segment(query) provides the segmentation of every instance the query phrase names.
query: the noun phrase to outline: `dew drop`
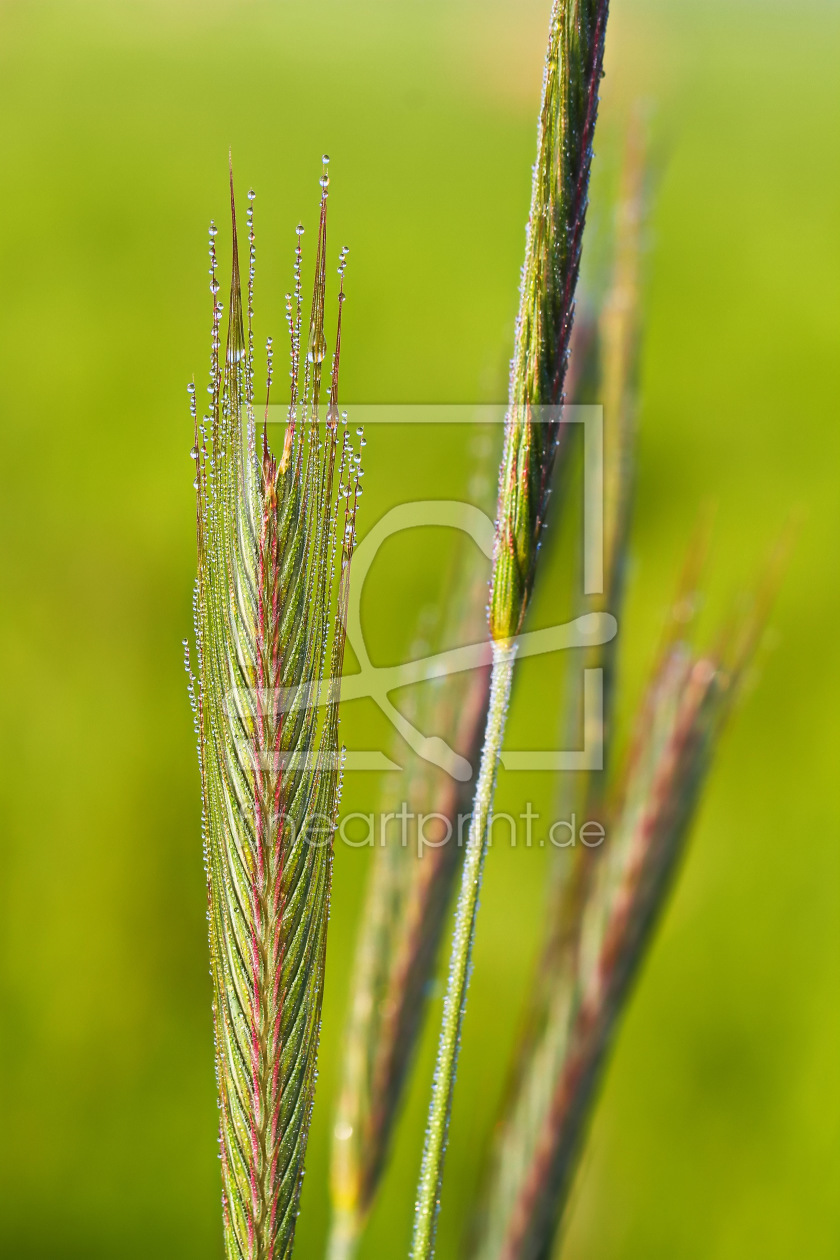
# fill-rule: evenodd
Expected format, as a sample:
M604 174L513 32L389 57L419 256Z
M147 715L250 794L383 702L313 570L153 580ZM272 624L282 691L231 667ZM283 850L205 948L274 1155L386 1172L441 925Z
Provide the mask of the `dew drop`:
M323 361L326 355L326 343L323 333L320 333L310 348L307 356L310 363L319 363Z

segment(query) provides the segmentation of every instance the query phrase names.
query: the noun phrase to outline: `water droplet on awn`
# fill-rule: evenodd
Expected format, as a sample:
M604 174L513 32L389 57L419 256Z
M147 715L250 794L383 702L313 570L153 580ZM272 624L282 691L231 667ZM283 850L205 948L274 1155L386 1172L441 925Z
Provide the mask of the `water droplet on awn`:
M316 339L308 352L308 358L311 363L319 363L324 360L326 353L326 343L322 332Z

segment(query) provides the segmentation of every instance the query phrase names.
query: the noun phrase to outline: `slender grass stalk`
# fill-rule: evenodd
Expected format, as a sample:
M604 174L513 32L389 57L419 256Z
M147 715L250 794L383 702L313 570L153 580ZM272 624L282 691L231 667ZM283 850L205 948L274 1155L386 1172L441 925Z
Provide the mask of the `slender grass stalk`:
M574 311L574 298L580 262L609 0L555 0L551 15L529 220L500 476L496 539L488 620L494 647L489 711L455 921L446 995L416 1204L412 1250L414 1260L433 1256L445 1153L487 834L512 680L515 645L532 590L558 440L559 422L541 425L531 408L562 403Z
M249 192L249 269L244 311L231 174L232 271L226 340L222 351L214 225L210 237L213 312L209 415L198 421L194 386L190 392L195 434L198 560L195 606L197 679L191 679L198 732L219 1102L225 1250L228 1260L269 1260L291 1256L314 1093L332 866L332 842L340 793L342 755L338 742L338 686L344 654L343 619L355 533L358 473L349 438L339 425L338 392L344 260L331 374L323 391L328 178L325 159L308 336L303 340L300 227L295 260L295 292L287 298L291 359L288 423L280 460L270 451L265 427L259 435L254 396L253 292L255 265L253 194ZM328 398L325 422L319 414L323 392ZM268 341L268 389L271 383L271 345Z
M382 807L383 829L374 853L353 972L353 991L343 1058L343 1076L333 1135L331 1182L333 1217L328 1253L331 1260L343 1260L354 1253L379 1185L404 1086L427 1005L427 995L462 853L459 819L470 811L474 777L460 781L420 758L412 757ZM444 736L460 757L477 766L489 695L490 666L469 673L432 681L410 700L412 724ZM487 581L476 575L471 580L463 562L453 571L447 619L438 636L442 642L476 643L483 631ZM445 821L447 836L424 847L407 835L405 801L414 817ZM416 644L417 655L429 651L429 643Z
M597 392L602 401L604 424L604 486L603 555L604 591L585 600L586 611L603 610L621 618L634 482L640 316L641 243L645 190L644 145L637 119L628 128L621 185L617 207L613 275L596 325ZM598 852L578 846L552 853L551 890L547 915L548 929L540 970L550 985L552 976L564 969L558 955L569 949ZM558 817L568 817L573 811L589 819L601 819L612 756L616 682L617 637L607 643L587 648L582 665L602 670L602 708L600 719L603 770L580 776L562 776ZM565 746L571 746L581 725L579 695L571 690L567 702ZM544 988L538 982L531 996L536 1007L545 998ZM540 1018L534 1009L529 1024Z
M597 330L600 396L604 421L604 446L603 595L591 597L590 608L609 610L618 618L623 604L627 556L635 478L635 456L641 321L642 240L646 192L645 140L638 116L628 125L621 182L616 209L615 250L612 279L599 316ZM617 636L601 647L590 649L591 659L585 662L603 668L603 725L604 767L609 768L616 687ZM590 785L595 795L607 777L605 772L591 777Z
M461 1026L464 1012L479 892L486 846L483 842L492 806L498 761L500 755L516 650L515 644L494 642L489 708L470 831L470 839L466 850L452 942L447 990L445 995L441 1030L415 1217L413 1256L433 1255L434 1231L439 1203L441 1173L450 1113ZM480 843L473 843L476 834L482 838Z
M479 1210L472 1224L471 1250L477 1255L491 1254L511 1207L518 1176L527 1164L535 1121L549 1106L553 1078L566 1046L568 1013L574 987L575 961L581 916L601 850L579 846L552 852L543 946L527 999L519 1045L502 1100L496 1135L483 1177ZM594 394L603 400L604 432L604 593L580 601L579 611L606 610L620 617L632 496L639 336L639 280L644 171L642 138L637 124L629 128L620 196L617 204L615 257L612 280L595 325L590 359L596 362ZM567 773L561 777L557 816L605 820L604 771L581 774ZM615 640L586 649L582 667L603 670L601 730L604 766L610 763L615 692ZM582 716L578 689L570 687L566 701L564 747L578 739Z
M645 185L644 141L638 117L628 127L621 184L617 203L613 273L595 327L593 358L597 361L597 395L602 402L604 430L603 486L603 593L581 598L579 612L606 611L621 617L635 473L635 451L640 332L641 235L644 213ZM582 776L566 775L561 779L561 818L573 812L593 820L603 814L605 789L612 755L618 637L603 644L589 647L583 656L582 668L602 670L602 704L600 724L603 770ZM548 915L556 930L549 934L542 972L555 970L551 945L561 943L579 911L591 862L590 851L577 846L570 851L554 852L552 878L555 896ZM573 746L582 722L579 691L571 688L567 698L564 747Z

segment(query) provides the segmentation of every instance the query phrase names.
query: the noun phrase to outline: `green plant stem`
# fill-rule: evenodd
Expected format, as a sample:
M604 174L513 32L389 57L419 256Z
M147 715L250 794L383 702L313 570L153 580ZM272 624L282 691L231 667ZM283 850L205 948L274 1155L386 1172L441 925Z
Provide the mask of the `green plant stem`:
M429 1260L433 1255L443 1169L469 975L479 894L499 758L504 732L511 687L516 644L510 641L494 641L490 698L485 736L456 912L448 979L416 1206L412 1247L412 1260Z

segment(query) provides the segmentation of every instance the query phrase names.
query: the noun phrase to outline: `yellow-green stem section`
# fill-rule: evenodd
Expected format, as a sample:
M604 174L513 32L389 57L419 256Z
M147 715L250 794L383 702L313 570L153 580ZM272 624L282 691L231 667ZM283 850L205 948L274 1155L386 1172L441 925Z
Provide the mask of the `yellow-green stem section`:
M327 1252L327 1260L351 1260L356 1254L361 1234L360 1222L356 1214L352 1212L337 1212L333 1218Z

